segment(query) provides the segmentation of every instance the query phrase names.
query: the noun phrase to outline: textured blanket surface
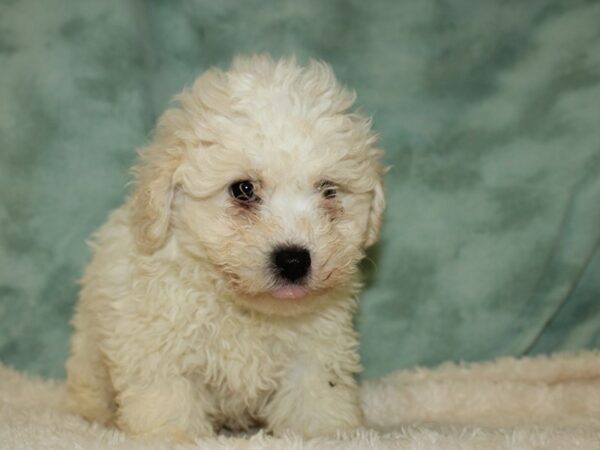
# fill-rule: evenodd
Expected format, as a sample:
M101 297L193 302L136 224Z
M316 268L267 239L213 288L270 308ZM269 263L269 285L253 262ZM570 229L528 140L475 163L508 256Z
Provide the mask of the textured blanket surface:
M234 54L261 52L319 58L331 63L341 81L357 90L360 107L373 117L391 169L386 178L389 203L381 244L364 264L370 273L358 320L365 379L378 377L403 367L438 364L446 360L487 360L506 355L519 356L552 351L566 351L600 347L600 207L600 2L592 0L538 0L516 1L431 0L171 0L0 0L0 360L19 369L54 377L64 376L71 313L77 296L77 281L89 256L84 242L106 219L108 211L124 201L129 166L168 99L210 65L227 66Z
M222 436L179 445L164 441L136 441L128 438L118 430L105 428L61 412L64 384L25 376L9 368L0 367L0 448L13 449L166 449L177 447L183 449L298 449L497 450L501 449L534 450L600 450L600 351L519 360L508 358L489 363L468 365L445 364L435 369L419 369L396 372L382 379L363 383L361 394L369 428L352 434L306 440L294 434L276 438L259 433L250 437L232 437Z

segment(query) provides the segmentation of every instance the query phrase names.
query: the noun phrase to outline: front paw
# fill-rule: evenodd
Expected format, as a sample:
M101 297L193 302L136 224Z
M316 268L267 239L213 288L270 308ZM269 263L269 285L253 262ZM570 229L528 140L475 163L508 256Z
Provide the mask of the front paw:
M156 428L150 431L140 432L132 432L124 430L128 436L135 440L145 440L158 439L167 440L174 443L181 444L187 444L194 443L196 438L211 437L215 435L212 427L208 425L201 430L196 430L193 434L183 429L176 427L165 427Z
M272 409L268 429L278 436L290 431L300 434L307 438L319 436L328 436L335 435L340 432L350 432L366 427L364 416L358 404L352 401L343 401L337 404L330 402L320 403L316 402L309 406L305 404L303 408L288 408L283 405Z
M214 435L212 424L206 415L200 404L192 401L192 397L189 393L188 384L172 380L171 383L151 386L147 386L142 389L131 390L122 392L117 396L117 426L127 434L138 439L160 438L167 439L177 442L191 442L197 437Z
M144 441L158 439L171 441L179 444L192 443L193 439L191 435L183 430L179 429L169 429L163 428L145 432L129 432L124 430L130 438L135 440Z

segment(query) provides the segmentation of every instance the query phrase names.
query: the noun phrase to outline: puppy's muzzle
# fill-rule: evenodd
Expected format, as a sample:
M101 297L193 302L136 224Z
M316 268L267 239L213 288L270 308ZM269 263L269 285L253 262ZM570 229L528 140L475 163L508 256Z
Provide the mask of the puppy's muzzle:
M305 248L297 246L288 246L286 247L280 247L274 250L272 254L272 264L274 273L281 279L291 283L295 283L306 277L310 270L311 262L310 252Z

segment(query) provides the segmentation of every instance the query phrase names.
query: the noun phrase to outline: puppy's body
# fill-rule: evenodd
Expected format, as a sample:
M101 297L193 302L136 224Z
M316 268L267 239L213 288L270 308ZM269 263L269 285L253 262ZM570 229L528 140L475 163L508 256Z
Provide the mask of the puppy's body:
M67 365L70 407L90 420L115 424L135 436L166 435L184 439L211 434L221 425L243 430L259 422L277 434L289 429L312 436L360 426L362 420L354 375L360 368L352 319L359 285L356 265L376 235L382 209L381 168L367 121L345 113L352 102L322 64L303 69L291 61L275 62L265 57L238 61L231 72L202 77L181 99L181 107L168 111L161 120L153 143L142 154L143 161L136 171L138 187L132 198L113 214L94 240L94 259L86 271L74 325L72 355ZM310 257L306 274L285 273L273 262L283 245L286 253L301 247ZM235 199L235 181L252 179L253 199ZM315 89L317 94L300 96L305 89Z

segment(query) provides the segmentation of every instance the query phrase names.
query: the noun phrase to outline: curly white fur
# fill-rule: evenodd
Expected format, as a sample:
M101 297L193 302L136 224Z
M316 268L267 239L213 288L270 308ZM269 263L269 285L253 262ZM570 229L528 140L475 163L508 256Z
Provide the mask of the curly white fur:
M357 266L366 248L377 239L384 203L382 183L383 168L369 120L350 111L355 95L340 86L328 65L314 61L303 67L292 60L274 61L265 55L236 59L229 71L209 70L178 97L178 104L161 116L153 140L141 153L141 161L134 171L138 186L130 199L112 215L93 241L94 258L84 274L81 297L73 323L72 355L67 365L70 408L92 421L115 424L135 436L166 435L182 440L213 434L220 425L243 430L258 422L277 435L289 429L309 436L362 426L354 374L361 369L352 321L359 284ZM277 298L273 295L278 285L269 262L271 253L277 245L300 245L310 250L311 270L302 298ZM236 180L252 180L262 202L249 208L235 203L228 189ZM325 198L318 189L324 180L337 187L335 199Z

